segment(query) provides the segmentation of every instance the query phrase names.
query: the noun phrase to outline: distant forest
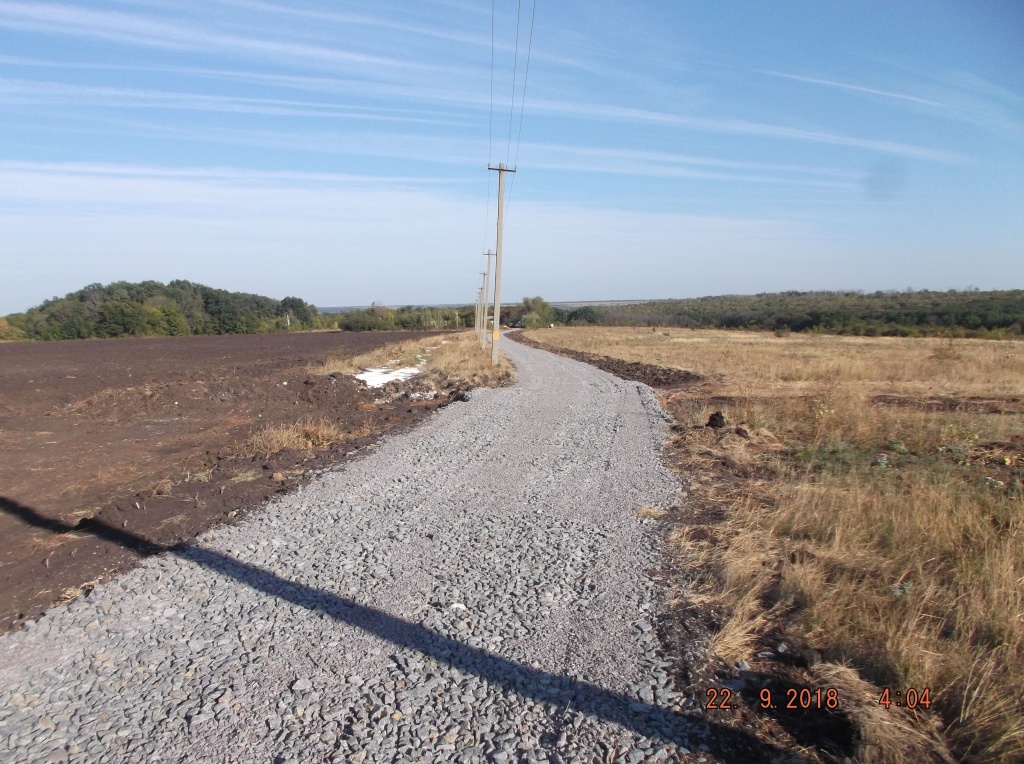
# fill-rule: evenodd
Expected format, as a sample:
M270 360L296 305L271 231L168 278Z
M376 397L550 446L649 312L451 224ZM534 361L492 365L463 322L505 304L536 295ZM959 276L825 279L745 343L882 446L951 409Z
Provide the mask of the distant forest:
M54 340L140 336L167 336L257 333L339 328L348 331L463 328L473 320L472 309L406 308L395 309L378 307L338 314L321 314L316 307L294 296L279 300L259 295L227 291L178 279L165 285L159 282L93 284L60 298L55 297L25 312L0 318L0 340Z
M231 292L177 279L165 285L154 280L139 283L117 282L108 285L92 284L63 297L50 299L24 313L6 316L7 333L29 339L52 340L119 337L128 335L143 336L177 336L195 334L225 334L281 331L313 327L317 316L316 308L293 296L280 300L252 294Z
M538 296L502 307L502 323L510 326L583 325L670 326L880 336L1021 337L1024 331L1024 291L966 291L791 292L706 297L622 305L586 305L570 310L551 305ZM326 314L295 296L278 300L263 296L232 292L179 280L165 285L158 282L94 284L60 298L53 298L26 312L0 318L0 340L27 339L50 340L101 337L252 333L335 328L348 331L458 329L473 325L474 307L452 308L409 307L391 308L376 306L363 310Z
M648 325L805 332L874 336L1020 337L1024 323L1024 290L984 291L945 291L805 292L764 293L750 296L722 296L660 301L640 304L585 308L588 320L579 322L612 325Z

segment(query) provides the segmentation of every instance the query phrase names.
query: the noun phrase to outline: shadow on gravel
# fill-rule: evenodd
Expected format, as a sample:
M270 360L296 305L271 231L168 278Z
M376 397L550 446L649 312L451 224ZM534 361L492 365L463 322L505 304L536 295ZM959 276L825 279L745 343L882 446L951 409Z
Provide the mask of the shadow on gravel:
M371 633L401 648L410 649L493 683L505 689L564 710L571 709L623 726L639 735L689 747L704 743L722 762L785 761L794 764L810 763L812 759L766 744L746 732L716 723L702 716L687 716L670 709L642 703L631 697L505 659L486 650L472 647L369 606L362 605L330 592L294 583L270 572L210 549L182 544L171 546L156 544L140 536L88 518L73 526L47 517L16 502L0 496L0 510L29 525L56 533L87 533L142 554L169 553L265 593Z

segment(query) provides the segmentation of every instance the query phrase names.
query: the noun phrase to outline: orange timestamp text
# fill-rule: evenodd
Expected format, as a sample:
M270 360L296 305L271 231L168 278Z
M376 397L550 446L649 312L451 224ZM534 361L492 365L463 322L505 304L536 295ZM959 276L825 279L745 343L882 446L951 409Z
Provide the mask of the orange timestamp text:
M838 690L832 687L811 689L807 688L787 688L782 692L774 692L771 688L765 687L759 691L759 706L763 709L774 709L799 710L822 709L835 710L841 704ZM732 704L733 691L728 688L709 688L706 693L708 700L704 708L711 709L729 710L740 707Z
M884 708L888 709L894 706L914 709L919 707L929 709L932 702L930 688L921 689L911 688L904 690L893 690L884 687L878 702Z

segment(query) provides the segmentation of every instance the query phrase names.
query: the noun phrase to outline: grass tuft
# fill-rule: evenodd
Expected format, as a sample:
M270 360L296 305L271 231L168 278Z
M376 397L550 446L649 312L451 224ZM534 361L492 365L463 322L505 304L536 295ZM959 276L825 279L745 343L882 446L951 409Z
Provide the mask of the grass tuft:
M286 450L308 450L325 447L343 442L346 436L339 426L325 417L303 419L291 424L269 425L249 436L242 449L242 455L247 456L261 455L265 457Z

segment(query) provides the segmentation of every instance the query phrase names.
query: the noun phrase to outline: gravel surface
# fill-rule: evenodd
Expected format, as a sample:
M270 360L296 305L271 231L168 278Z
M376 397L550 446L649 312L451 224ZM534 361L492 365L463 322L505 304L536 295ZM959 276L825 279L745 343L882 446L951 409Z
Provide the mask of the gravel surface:
M637 508L672 505L679 485L660 460L666 418L650 389L580 363L512 343L504 343L520 374L514 388L474 391L470 400L441 410L414 431L386 440L366 458L324 475L239 524L209 532L197 545L150 558L143 565L0 641L0 759L23 761L459 761L660 761L697 758L709 729L696 711L685 713L658 654L654 623L658 592L643 571L657 565L656 538Z

